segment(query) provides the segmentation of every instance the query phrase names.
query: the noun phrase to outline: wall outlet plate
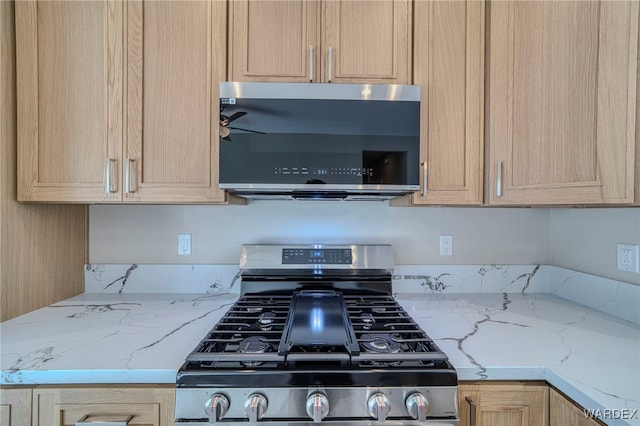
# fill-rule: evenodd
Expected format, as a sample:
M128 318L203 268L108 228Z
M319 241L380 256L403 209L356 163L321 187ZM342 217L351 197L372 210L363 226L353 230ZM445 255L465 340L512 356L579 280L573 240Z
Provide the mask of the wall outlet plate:
M453 236L449 235L444 235L440 236L440 255L443 256L452 256L453 252Z
M617 269L619 270L640 273L639 264L639 245L635 244L627 244L617 243Z
M191 234L178 234L178 255L191 255Z

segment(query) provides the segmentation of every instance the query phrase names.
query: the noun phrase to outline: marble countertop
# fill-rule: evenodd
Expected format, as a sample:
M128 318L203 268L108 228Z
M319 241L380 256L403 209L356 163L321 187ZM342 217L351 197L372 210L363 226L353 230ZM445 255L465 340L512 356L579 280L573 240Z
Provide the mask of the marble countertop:
M545 380L588 409L640 410L640 325L630 322L547 293L515 294L499 293L399 293L395 296L401 304L449 357L461 380ZM173 383L177 372L186 357L237 298L238 294L188 294L86 293L0 324L1 385L67 384L72 383ZM609 425L640 425L640 413L627 420L605 419Z

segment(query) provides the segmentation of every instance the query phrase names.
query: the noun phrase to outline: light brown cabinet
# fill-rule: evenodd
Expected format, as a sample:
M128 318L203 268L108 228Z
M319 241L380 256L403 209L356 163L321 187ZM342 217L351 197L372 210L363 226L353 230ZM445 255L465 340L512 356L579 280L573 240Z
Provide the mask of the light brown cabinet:
M411 80L412 4L411 0L382 0L360 1L336 0L327 1L313 0L269 1L231 0L229 15L229 80L235 81L329 82L409 84Z
M129 418L128 425L137 426L172 426L174 419L174 410L175 390L173 386L125 386L121 387L111 386L63 387L39 387L33 390L33 426L50 426L52 419L60 419L59 426L73 426L80 420L97 422L102 421L122 421Z
M409 200L413 205L428 204L482 204L483 197L484 131L484 61L485 3L471 0L462 2L420 1L414 3L414 49L413 54L414 84L421 85L421 190L413 195L411 199L393 200L392 204L406 204Z
M526 383L515 383L497 384L493 383L479 384L468 384L460 383L458 390L460 426L549 426L549 389L546 384Z
M88 202L197 203L224 202L226 194L218 188L218 83L225 73L226 3L217 1L124 2L108 0L96 2L20 2L16 3L18 68L18 78L19 199L25 201Z
M109 184L114 185L115 176L107 176L110 161L118 164L122 143L122 73L123 61L122 38L122 3L117 1L80 2L19 1L15 5L16 20L18 173L18 197L19 201L101 202L118 201L120 193L106 191Z
M225 195L218 187L218 121L219 109L218 82L223 79L225 65L226 3L217 1L163 1L125 2L127 20L126 41L126 133L124 149L123 185L125 201L176 203L223 202Z
M604 425L599 421L587 417L582 409L581 409L554 389L550 389L550 426L595 426Z
M634 198L635 121L638 32L638 3L633 1L555 2L505 2L491 2L488 48L489 71L488 80L488 134L489 154L487 159L488 177L487 195L489 204L586 204L631 203Z
M0 425L5 426L31 426L31 388L4 388L0 389Z

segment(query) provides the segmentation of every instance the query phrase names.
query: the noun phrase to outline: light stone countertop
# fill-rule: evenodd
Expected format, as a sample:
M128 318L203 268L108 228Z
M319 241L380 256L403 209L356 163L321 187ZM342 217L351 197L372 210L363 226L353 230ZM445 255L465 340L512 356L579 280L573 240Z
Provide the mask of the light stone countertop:
M545 380L588 409L640 410L640 325L630 322L547 293L396 293L396 298L401 304L447 355L458 372L459 380ZM174 383L176 374L186 357L237 298L238 294L85 293L0 324L1 385L16 385L98 383ZM640 425L640 413L629 420L605 420L611 425Z

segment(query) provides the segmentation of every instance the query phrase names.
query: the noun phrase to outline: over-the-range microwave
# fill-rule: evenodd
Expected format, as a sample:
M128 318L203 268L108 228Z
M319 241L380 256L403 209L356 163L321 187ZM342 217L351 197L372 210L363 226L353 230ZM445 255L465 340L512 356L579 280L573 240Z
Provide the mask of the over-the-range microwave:
M236 195L256 199L274 198L283 199L339 199L354 200L387 199L419 190L420 102L420 86L405 85L223 82L220 86L220 158L219 171L220 187Z

